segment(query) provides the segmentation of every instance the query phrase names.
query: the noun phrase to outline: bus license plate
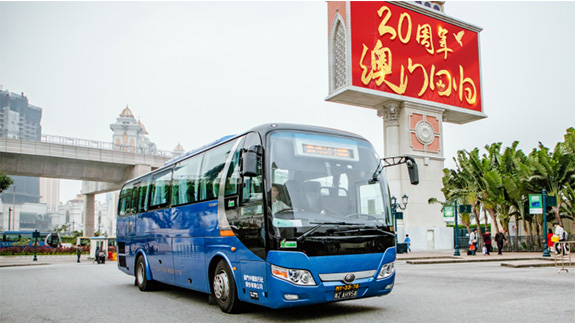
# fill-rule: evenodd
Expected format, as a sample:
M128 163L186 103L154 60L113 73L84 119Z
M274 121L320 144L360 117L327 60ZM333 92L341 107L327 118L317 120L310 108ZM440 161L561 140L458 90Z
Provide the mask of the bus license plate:
M344 299L353 298L357 297L357 293L359 286L359 284L351 284L353 285L348 285L336 286L334 294L334 299Z

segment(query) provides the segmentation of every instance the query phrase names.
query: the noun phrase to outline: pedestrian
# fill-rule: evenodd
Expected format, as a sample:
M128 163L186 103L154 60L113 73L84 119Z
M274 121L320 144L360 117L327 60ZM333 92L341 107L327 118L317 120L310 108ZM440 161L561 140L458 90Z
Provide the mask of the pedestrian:
M498 232L495 237L495 241L496 241L498 249L498 255L502 255L502 251L504 242L504 240L506 240L505 236L502 232Z
M486 255L490 255L490 253L492 250L491 240L491 236L489 231L487 231L483 234L484 246L484 254Z
M404 243L408 245L407 246L408 253L411 252L410 246L411 242L411 239L410 239L408 234L405 235Z
M82 249L81 245L77 245L77 263L80 263L81 253L82 253Z
M553 231L552 229L548 229L547 238L547 242L548 248L550 252L555 252L554 243L552 239L553 237Z
M554 222L555 230L555 235L559 237L559 242L555 244L557 253L558 254L562 253L564 255L568 253L569 251L568 247L565 243L561 243L561 241L567 241L567 237L568 235L567 233L558 222Z
M475 256L476 255L477 243L477 229L474 229L470 235L469 238L469 242L471 253L471 254Z

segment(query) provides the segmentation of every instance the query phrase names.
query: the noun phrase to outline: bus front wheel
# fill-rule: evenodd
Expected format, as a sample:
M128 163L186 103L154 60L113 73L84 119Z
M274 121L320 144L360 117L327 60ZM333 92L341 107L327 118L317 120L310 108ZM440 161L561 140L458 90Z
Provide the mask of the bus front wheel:
M240 302L237 295L235 280L231 271L226 261L222 259L217 265L213 275L212 286L213 291L212 291L217 303L222 311L226 313L237 313L240 309Z
M146 271L146 266L145 261L143 256L141 256L137 259L135 271L136 269L136 284L142 292L143 291L148 291L153 290L154 286L154 282L148 279Z

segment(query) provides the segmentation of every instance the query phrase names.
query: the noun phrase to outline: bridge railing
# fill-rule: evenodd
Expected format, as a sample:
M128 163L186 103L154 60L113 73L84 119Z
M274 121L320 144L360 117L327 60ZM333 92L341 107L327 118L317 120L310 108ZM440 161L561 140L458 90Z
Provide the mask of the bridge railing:
M144 149L141 147L137 147L126 145L119 145L109 142L105 142L86 139L66 137L62 136L43 134L41 137L41 141L47 143L51 143L65 145L98 149L118 151L149 155L172 158L178 155L173 153L175 152L164 150L160 150L155 148L151 149Z

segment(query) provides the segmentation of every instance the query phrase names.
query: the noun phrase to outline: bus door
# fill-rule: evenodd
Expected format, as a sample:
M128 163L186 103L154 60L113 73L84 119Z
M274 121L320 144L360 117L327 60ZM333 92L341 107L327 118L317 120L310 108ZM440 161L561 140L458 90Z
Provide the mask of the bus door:
M240 243L237 254L240 265L240 273L237 277L238 295L240 299L258 304L267 304L266 261L264 212L263 201L263 182L261 162L261 158L256 158L256 164L249 176L242 176L242 166L245 164L239 161L244 158L243 154L250 153L261 154L261 141L257 133L248 133L244 141L236 149L232 157L226 178L225 189L225 218Z

